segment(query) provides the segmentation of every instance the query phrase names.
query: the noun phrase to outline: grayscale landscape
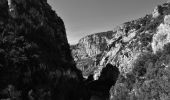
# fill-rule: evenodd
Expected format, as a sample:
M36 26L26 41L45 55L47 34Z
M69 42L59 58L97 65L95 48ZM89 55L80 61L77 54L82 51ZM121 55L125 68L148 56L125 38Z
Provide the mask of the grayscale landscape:
M156 0L84 0L0 0L0 83L0 100L170 100L170 1Z

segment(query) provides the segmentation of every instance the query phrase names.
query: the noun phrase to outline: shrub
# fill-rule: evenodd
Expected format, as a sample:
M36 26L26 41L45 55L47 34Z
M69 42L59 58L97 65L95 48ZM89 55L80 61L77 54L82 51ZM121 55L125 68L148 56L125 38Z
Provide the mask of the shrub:
M146 73L148 65L150 62L155 62L157 58L157 57L150 52L146 53L144 53L138 56L138 57L135 61L133 65L133 67L134 67L132 71L135 76L138 77L144 76Z

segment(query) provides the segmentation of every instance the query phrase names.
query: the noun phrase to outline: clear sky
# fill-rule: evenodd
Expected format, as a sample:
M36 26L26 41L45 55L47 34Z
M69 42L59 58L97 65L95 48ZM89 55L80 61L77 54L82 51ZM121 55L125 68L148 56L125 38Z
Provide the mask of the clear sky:
M49 3L56 12L64 21L66 29L67 35L68 40L70 44L74 44L78 42L79 39L85 36L93 33L107 31L111 30L116 26L125 22L142 17L143 17L147 14L151 13L155 7L159 4L165 3L168 0L48 0Z

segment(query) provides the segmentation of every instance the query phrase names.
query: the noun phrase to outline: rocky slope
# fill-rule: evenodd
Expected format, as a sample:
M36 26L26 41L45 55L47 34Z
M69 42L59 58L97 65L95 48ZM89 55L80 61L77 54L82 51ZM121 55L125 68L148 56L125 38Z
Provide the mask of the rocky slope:
M74 58L77 63L77 67L83 71L85 76L92 73L94 75L94 79L98 81L102 69L109 63L119 68L120 73L121 73L115 86L111 88L110 93L110 99L113 100L170 100L170 86L169 88L170 80L170 60L169 58L170 54L169 50L170 46L170 2L157 6L154 10L152 14L149 14L144 17L125 23L121 25L116 28L111 32L107 32L96 34L90 35L80 40L78 44L72 47L72 53Z

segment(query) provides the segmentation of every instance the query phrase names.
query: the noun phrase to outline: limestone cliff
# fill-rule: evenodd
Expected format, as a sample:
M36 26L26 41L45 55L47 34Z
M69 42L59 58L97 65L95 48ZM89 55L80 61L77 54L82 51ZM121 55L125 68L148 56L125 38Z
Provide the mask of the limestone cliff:
M170 74L169 76L170 67L169 62L170 62L169 58L170 52L169 54L170 34L170 2L158 6L154 9L153 13L141 18L123 24L114 29L112 33L108 33L112 36L109 38L104 38L109 36L105 33L102 33L102 36L97 34L88 36L82 39L72 50L75 61L79 64L81 60L88 59L92 59L92 64L96 60L95 66L88 65L89 60L84 61L81 67L86 67L90 69L90 73L92 72L94 75L94 80L98 80L102 69L109 63L118 67L120 72L121 73L117 82L115 86L111 90L111 99L114 100L153 100L151 99L158 100L170 100L170 88L168 84L170 84ZM98 38L103 38L106 40L103 49L99 48L103 42L98 42ZM97 36L96 42L91 43L90 37L94 37L92 36ZM98 58L95 54L100 55Z
M91 73L93 73L90 71L95 69L94 65L95 67L99 61L100 58L104 52L104 51L107 47L107 45L109 41L109 40L113 38L114 32L112 31L107 31L109 32L104 32L98 33L91 35L85 37L79 40L78 44L74 45L71 46L72 52L73 57L74 59L77 63L77 67L83 71L85 76L87 76Z

